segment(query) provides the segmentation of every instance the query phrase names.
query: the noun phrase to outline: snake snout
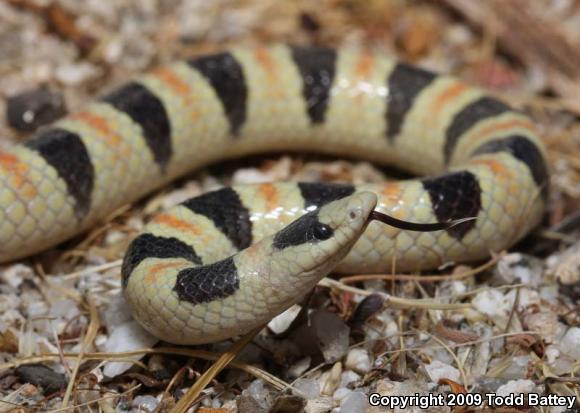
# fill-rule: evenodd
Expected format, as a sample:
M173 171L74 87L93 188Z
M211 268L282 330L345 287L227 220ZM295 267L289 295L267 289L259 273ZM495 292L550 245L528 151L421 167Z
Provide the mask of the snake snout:
M378 201L376 194L367 191L363 191L352 196L347 205L346 210L346 218L351 225L359 226L365 223L376 206Z

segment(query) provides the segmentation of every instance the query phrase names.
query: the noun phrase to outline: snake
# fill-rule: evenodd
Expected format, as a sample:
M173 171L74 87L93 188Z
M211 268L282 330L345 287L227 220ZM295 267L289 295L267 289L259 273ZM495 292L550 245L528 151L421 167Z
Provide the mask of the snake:
M227 187L192 198L153 217L128 245L121 269L122 290L134 318L152 335L177 344L203 344L239 335L263 324L299 300L330 272L339 274L417 271L435 268L447 262L460 263L481 260L516 243L541 221L547 200L549 175L546 152L532 119L487 92L451 76L441 75L367 49L348 49L275 44L231 48L164 65L103 94L100 98L35 133L29 140L0 152L0 263L33 255L94 226L119 207L135 201L194 169L225 160L273 152L305 152L364 160L401 169L418 177L358 185L326 182L270 182ZM387 214L397 221L420 224L448 222L468 217L472 219L434 231L411 231L412 227L383 224L372 214Z

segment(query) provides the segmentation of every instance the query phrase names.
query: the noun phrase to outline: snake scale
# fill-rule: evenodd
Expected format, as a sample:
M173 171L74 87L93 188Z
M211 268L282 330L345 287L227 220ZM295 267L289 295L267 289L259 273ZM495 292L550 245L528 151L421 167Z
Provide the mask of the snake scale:
M395 166L425 177L379 184L271 183L226 188L193 198L153 218L129 246L122 268L122 286L135 318L151 333L173 343L194 344L219 340L249 331L296 302L331 270L341 273L390 271L394 260L398 270L430 269L448 261L462 262L480 259L510 246L540 222L546 202L548 175L545 152L531 121L524 115L487 94L452 77L443 76L370 52L276 45L234 49L179 62L155 70L108 93L95 102L43 130L23 144L0 153L0 261L4 262L39 252L90 227L119 206L135 200L192 169L218 161L272 151L306 151L367 160ZM443 222L471 216L477 218L437 232L412 232L368 220L373 209L413 223Z

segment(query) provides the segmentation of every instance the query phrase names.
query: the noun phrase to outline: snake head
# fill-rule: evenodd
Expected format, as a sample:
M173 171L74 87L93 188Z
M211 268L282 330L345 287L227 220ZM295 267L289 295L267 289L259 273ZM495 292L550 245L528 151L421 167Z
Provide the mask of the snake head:
M272 242L272 254L276 256L275 262L281 263L281 270L285 269L297 277L321 278L329 272L346 254L351 247L358 239L366 227L370 215L377 203L377 197L374 193L363 191L329 203L313 211L309 212L274 235Z

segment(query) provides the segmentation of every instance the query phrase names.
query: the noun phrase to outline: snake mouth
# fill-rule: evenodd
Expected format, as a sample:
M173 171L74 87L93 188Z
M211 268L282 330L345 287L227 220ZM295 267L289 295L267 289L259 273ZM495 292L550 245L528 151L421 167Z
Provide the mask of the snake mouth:
M351 249L353 242L352 244L346 245L340 248L340 250L333 253L327 253L323 258L319 260L313 265L309 268L305 270L305 272L312 273L316 273L323 272L328 273L332 272L333 267L345 257Z

